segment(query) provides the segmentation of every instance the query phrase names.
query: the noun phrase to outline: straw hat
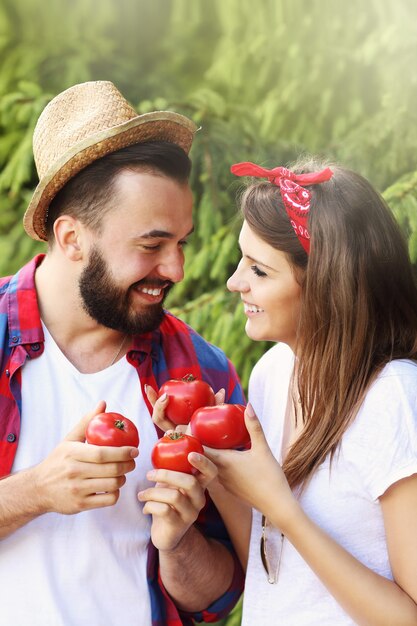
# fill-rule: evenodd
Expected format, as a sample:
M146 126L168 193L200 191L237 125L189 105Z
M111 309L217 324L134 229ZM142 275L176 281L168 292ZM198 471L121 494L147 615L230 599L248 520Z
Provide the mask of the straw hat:
M33 239L47 241L45 226L48 208L50 203L60 189L81 170L99 158L133 144L156 140L163 140L174 143L189 152L197 128L191 120L179 114L168 111L159 111L138 115L112 83L108 81L92 81L73 86L52 99L41 114L34 131L33 142L33 150L36 167L40 181L34 193L23 219L24 228Z

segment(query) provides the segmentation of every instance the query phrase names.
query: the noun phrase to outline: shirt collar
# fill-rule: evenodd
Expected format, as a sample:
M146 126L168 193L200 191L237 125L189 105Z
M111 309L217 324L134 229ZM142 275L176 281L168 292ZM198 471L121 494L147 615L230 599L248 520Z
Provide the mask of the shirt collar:
M34 276L36 270L43 261L45 254L39 254L23 267L11 278L8 293L8 313L9 335L9 345L13 347L22 344L44 343L44 335L42 327ZM157 347L160 341L160 328L154 331L134 336L131 350L129 350L129 354L134 361L140 354L151 355L157 361L159 353Z
M8 298L8 315L9 337L9 345L12 347L22 344L30 344L44 342L44 335L41 324L40 315L34 277L36 269L41 263L45 255L39 254L17 272L10 280L7 298Z
M158 347L161 340L161 331L159 327L155 330L141 335L136 335L133 337L132 346L129 352L130 356L134 359L136 357L140 359L140 355L151 356L153 360L159 360L159 352Z

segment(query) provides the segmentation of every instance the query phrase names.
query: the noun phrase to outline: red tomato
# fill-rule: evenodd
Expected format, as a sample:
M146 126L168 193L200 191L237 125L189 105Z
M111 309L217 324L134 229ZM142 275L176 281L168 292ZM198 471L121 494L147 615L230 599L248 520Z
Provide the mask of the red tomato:
M107 446L129 446L138 447L139 443L139 433L134 423L120 414L111 412L104 412L97 415L91 419L87 426L85 436L88 443L96 445Z
M172 379L165 382L159 390L158 397L165 393L167 394L169 401L165 413L166 417L176 424L188 424L194 411L203 406L211 406L215 404L215 395L213 390L209 384L204 381L197 379L190 374L181 379Z
M202 444L210 447L219 449L238 448L244 447L250 443L250 437L245 425L244 418L245 407L238 404L219 404L221 405L200 408L195 411L190 422L191 430L192 434L200 440Z
M191 474L198 471L188 462L188 454L191 452L196 452L200 454L204 454L203 448L200 442L195 437L177 432L171 432L165 434L155 445L152 451L151 458L154 468L159 469L166 469Z

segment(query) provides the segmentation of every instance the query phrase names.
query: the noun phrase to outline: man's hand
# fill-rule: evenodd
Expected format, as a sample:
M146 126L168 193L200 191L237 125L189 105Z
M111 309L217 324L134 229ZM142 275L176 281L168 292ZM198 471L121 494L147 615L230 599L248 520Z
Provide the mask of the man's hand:
M11 475L0 480L0 539L6 537L40 515L50 512L74 514L85 510L113 505L117 502L120 489L126 481L125 474L133 470L135 466L134 458L138 455L138 449L131 447L101 447L85 443L85 428L90 419L95 415L105 410L105 402L100 402L94 411L85 416L58 446L38 465Z
M148 473L146 478L157 481L156 487L138 493L139 500L146 503L143 510L145 514L151 514L153 518L151 534L154 545L162 551L174 549L179 543L184 535L197 518L206 501L204 491L210 484L210 490L217 484L217 467L206 457L193 452L188 457L191 464L198 470L197 474L192 475L166 470L155 470ZM165 416L165 412L169 399L165 394L159 398L156 391L149 384L145 389L148 399L153 407L152 421L161 429L166 432L174 430L191 434L190 425L176 425ZM225 390L221 389L215 394L216 404L223 404L225 397Z
M188 455L189 462L199 471L194 475L162 469L155 470L148 472L147 479L156 481L156 486L138 493L138 499L145 504L142 512L152 515L152 524L151 535L153 544L161 551L167 551L175 549L185 534L196 520L206 501L204 492L208 484L215 478L217 471L215 465L202 455L193 452Z
M126 474L136 468L134 459L138 454L138 449L129 446L117 447L91 445L85 443L85 428L92 417L105 410L105 402L100 402L94 410L83 418L58 446L50 453L46 459L33 469L32 474L44 513L52 511L65 514L71 514L90 509L114 505L118 500L121 488L126 482Z

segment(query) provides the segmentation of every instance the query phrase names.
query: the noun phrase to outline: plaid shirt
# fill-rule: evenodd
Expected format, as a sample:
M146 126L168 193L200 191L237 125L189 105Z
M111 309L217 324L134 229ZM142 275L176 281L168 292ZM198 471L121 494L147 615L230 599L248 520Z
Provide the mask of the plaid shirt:
M34 274L44 255L38 255L14 276L0 280L0 477L10 474L19 439L20 429L22 368L28 358L38 358L44 351L44 339L34 282ZM157 389L168 379L181 377L190 373L207 381L214 389L226 388L226 401L233 403L243 403L244 399L235 370L222 351L208 343L187 325L168 313L160 326L155 332L135 337L127 359L138 372L143 395L150 412L151 408L144 392L144 385L148 384ZM196 621L215 622L228 614L240 596L243 586L243 574L233 551L225 528L212 502L208 499L196 523L204 535L214 538L226 545L232 553L235 560L235 569L233 581L226 593L203 612L196 614L179 613L163 586L159 574L157 551L149 541L147 573L151 604L153 626L190 626Z

